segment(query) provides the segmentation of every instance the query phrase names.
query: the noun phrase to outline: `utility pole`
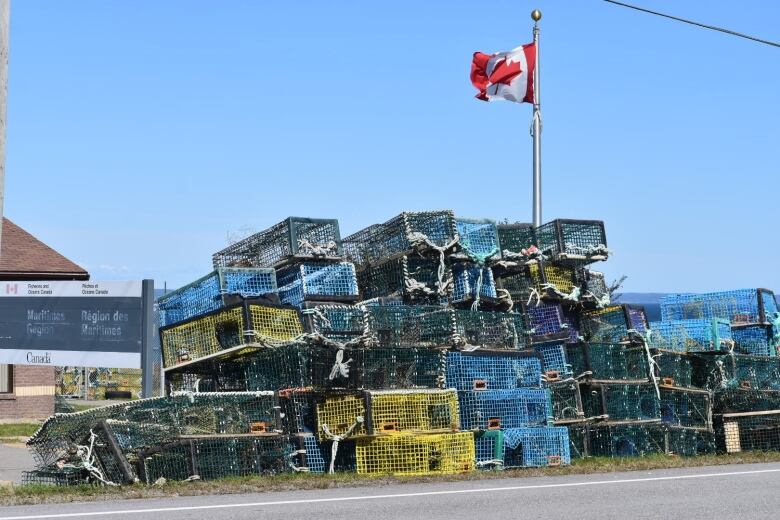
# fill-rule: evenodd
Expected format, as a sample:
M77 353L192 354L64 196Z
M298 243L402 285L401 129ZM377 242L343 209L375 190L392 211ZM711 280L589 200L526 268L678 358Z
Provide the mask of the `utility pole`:
M2 242L2 221L4 213L5 155L6 128L7 112L8 72L9 46L10 10L10 0L0 0L0 246Z

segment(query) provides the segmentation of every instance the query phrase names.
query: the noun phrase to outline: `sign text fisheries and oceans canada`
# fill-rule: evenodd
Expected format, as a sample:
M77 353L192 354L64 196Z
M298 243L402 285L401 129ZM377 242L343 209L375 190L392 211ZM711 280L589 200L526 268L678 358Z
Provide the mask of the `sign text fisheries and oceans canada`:
M141 281L21 281L17 282L0 282L0 363L93 366L136 368L140 367L143 311Z

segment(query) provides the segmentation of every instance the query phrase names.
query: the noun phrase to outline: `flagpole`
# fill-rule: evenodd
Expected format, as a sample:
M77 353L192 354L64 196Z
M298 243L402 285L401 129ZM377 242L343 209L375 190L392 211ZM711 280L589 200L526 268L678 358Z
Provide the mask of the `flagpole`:
M535 10L531 13L531 17L534 21L533 38L535 49L535 60L533 84L534 91L533 120L532 132L533 140L533 211L532 222L535 227L541 226L542 220L541 154L541 125L540 102L540 78L539 47L539 32L538 21L542 18L542 14L540 10Z

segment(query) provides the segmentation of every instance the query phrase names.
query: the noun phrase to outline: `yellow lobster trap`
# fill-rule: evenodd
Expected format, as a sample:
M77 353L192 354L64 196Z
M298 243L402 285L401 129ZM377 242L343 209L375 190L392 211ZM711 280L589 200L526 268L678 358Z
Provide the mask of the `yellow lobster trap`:
M475 470L475 444L473 432L458 432L456 433L428 434L404 434L356 439L356 465L358 474L432 475L460 473Z
M337 436L355 436L434 432L452 432L460 430L460 421L457 391L453 389L412 389L400 390L365 391L360 393L330 394L317 403L316 408L318 435L320 439L328 439Z
M164 369L229 352L237 354L252 345L293 340L303 334L303 324L299 310L292 307L257 304L248 300L242 303L211 312L177 324L160 329Z

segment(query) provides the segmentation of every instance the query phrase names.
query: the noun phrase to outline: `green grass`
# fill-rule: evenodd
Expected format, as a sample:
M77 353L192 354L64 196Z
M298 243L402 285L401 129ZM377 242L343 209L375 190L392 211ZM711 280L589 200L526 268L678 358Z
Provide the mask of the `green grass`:
M40 424L30 423L0 423L0 437L29 437L40 428Z
M607 473L618 471L643 471L657 469L710 466L730 464L780 462L780 452L748 452L738 454L705 456L684 458L675 456L657 455L640 458L599 458L577 459L569 466L498 471L477 471L465 474L410 477L383 475L364 476L353 473L343 473L332 475L320 475L300 473L279 475L271 477L233 477L213 481L169 482L162 486L131 485L115 488L84 486L60 487L33 485L8 488L0 488L0 505L18 505L96 500L106 500L176 496L213 495L241 493L260 493L282 491L377 486L406 483L444 482L528 477Z

